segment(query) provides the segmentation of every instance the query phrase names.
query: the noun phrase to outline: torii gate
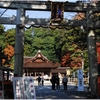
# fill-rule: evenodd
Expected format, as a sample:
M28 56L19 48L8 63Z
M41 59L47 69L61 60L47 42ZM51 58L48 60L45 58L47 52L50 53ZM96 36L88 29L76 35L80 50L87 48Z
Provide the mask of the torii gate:
M48 26L49 19L26 18L25 15L25 11L28 10L34 10L47 11L51 11L51 2L49 2L50 0L45 1L41 0L33 0L35 1L30 0L24 1L17 0L13 1L9 0L9 1L4 0L0 0L0 8L16 9L17 11L17 16L15 17L10 17L12 18L6 17L1 17L0 20L0 24L11 24L16 25L16 32L15 49L15 57L14 70L14 74L17 74L17 76L21 77L23 73L23 57L24 39L24 31L25 25L35 25ZM97 64L96 47L95 38L94 29L96 28L100 28L100 21L98 21L98 20L94 22L94 18L93 13L96 12L100 12L100 3L98 2L97 4L93 3L86 3L78 2L74 3L70 2L66 2L64 6L64 11L67 12L85 12L86 14L86 19L80 21L76 20L70 21L72 20L65 20L64 26L80 26L82 25L87 28L87 37L88 47L89 61L90 83L91 91L91 95L97 95L97 77L98 73Z

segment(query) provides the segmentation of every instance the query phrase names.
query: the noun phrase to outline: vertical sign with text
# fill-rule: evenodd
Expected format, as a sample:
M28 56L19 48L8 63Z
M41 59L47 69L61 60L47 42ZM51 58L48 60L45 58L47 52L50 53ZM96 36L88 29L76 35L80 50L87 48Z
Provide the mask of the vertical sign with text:
M34 85L34 81L33 77L14 77L13 79L13 83L14 95L14 99L36 99L35 89Z
M82 69L81 69L77 71L78 77L78 91L84 91L84 82L83 77L83 73Z

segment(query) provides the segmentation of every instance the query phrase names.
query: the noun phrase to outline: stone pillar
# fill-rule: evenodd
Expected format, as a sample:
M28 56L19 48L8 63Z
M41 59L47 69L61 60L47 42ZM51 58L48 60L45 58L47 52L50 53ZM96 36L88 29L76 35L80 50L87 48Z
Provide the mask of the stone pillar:
M89 81L90 85L91 95L93 96L97 96L97 77L98 73L97 68L98 67L97 64L97 56L96 47L96 43L94 29L93 30L94 26L94 22L93 18L94 20L94 15L92 10L89 10L87 13L87 29L88 35L87 35L88 49L89 64L89 71L90 83Z
M89 58L89 71L90 83L91 95L97 95L97 77L98 73L97 68L97 56L96 52L97 54L96 50L96 46L95 35L93 30L89 30L88 37L88 52L89 56L88 54Z
M24 45L24 26L25 16L25 12L23 8L19 8L17 11L17 18L16 33L16 37L15 41L16 39L15 44L15 55L14 70L14 74L19 77L22 77L23 73L23 59Z

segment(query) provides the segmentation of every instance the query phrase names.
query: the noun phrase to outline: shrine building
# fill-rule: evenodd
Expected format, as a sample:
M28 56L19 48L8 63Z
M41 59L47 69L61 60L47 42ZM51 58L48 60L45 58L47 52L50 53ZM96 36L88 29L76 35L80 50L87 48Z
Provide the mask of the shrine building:
M25 76L30 76L37 77L39 75L43 76L48 75L50 78L52 74L52 70L55 70L60 67L60 64L58 63L54 63L51 61L47 59L48 58L44 56L40 50L39 50L35 56L31 57L25 56L24 58L23 67L24 71L23 69ZM57 73L56 70L55 73Z

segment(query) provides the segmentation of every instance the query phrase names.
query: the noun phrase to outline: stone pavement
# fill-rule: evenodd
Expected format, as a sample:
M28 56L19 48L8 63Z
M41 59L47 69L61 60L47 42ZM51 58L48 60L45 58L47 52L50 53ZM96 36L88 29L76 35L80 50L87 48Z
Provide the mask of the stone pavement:
M36 81L34 82L36 93L36 98L39 99L87 99L88 91L87 93L86 86L85 87L85 91L77 91L77 86L76 86L73 84L69 83L68 86L68 90L64 90L62 84L60 86L60 90L59 91L57 90L52 90L51 87L51 83L49 81L45 81L44 84L44 86L38 86L37 82Z

